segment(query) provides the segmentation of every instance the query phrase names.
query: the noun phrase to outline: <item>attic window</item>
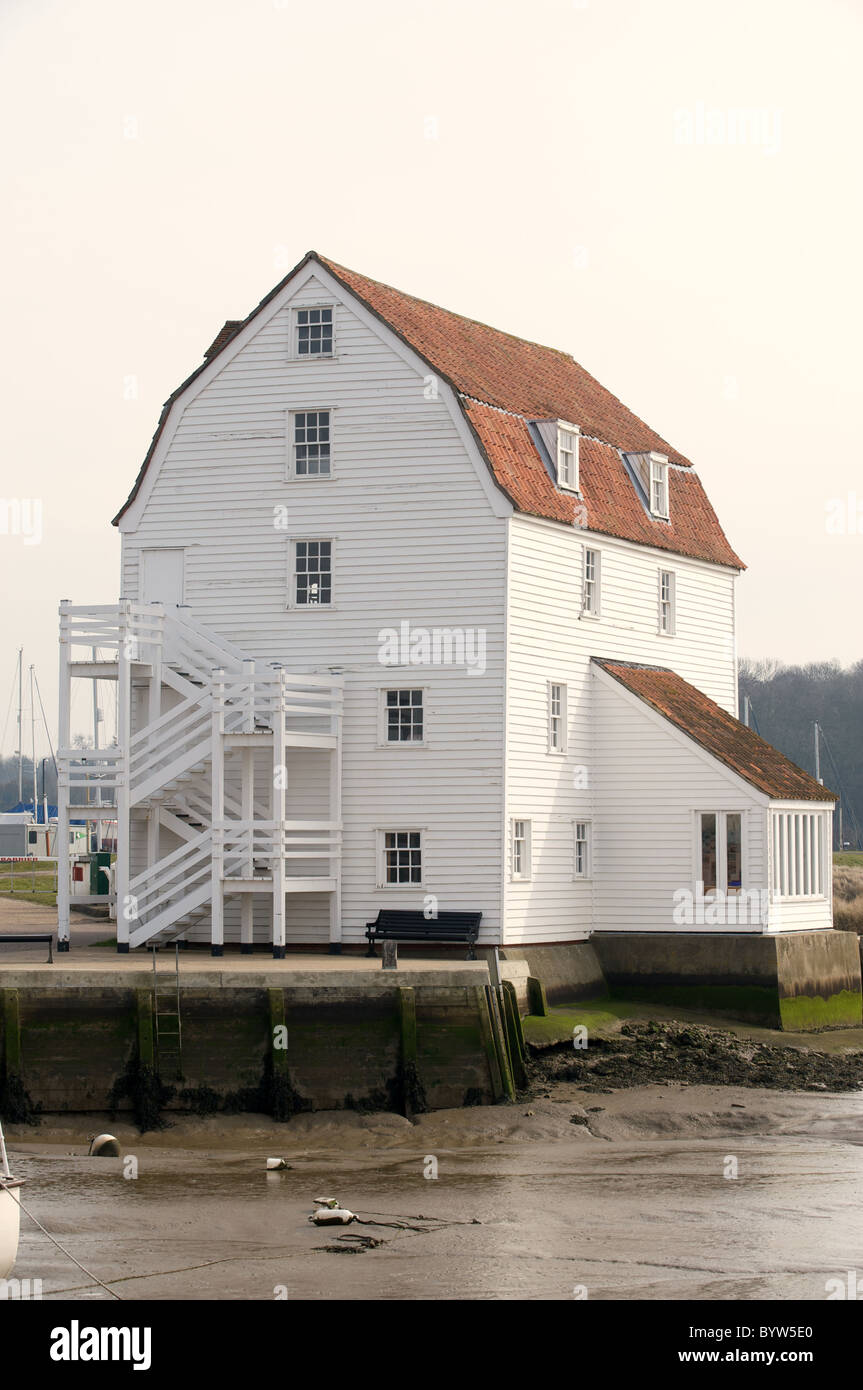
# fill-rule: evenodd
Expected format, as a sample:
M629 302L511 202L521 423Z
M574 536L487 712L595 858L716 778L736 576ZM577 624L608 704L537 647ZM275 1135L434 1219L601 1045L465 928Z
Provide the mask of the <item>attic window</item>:
M664 519L669 519L668 470L668 461L666 456L651 452L649 456L649 504L652 515Z
M329 307L302 309L297 311L297 356L331 356L333 351L333 309Z
M558 419L557 428L557 481L559 487L575 492L579 491L579 441L580 427Z

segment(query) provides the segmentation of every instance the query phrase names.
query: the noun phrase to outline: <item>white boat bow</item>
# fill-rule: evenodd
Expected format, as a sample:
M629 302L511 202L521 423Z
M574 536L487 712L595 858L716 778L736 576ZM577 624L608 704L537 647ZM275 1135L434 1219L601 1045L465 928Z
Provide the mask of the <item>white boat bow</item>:
M16 1261L19 1241L20 1221L19 1190L23 1185L23 1180L14 1178L10 1170L3 1132L0 1123L0 1279L5 1279L11 1271Z
M10 1273L16 1261L18 1249L20 1222L19 1190L23 1185L23 1180L0 1175L0 1279L5 1279Z

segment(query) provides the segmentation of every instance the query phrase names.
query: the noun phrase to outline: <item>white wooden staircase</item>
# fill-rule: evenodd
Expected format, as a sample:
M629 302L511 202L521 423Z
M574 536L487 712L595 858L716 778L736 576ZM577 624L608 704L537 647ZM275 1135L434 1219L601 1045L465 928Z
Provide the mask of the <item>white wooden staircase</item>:
M61 650L58 845L67 844L70 819L117 820L117 850L114 880L119 951L197 936L208 926L212 953L221 955L225 942L225 901L239 900L239 924L228 929L248 952L262 929L253 904L263 894L268 902L267 933L275 956L285 954L287 893L328 893L330 950L339 950L341 822L340 798L342 680L328 676L289 674L276 664L264 665L190 617L188 610L122 600L115 606L85 609L61 604ZM118 746L86 753L69 747L72 680L117 680ZM296 817L290 801L291 758L293 749L317 750L326 818ZM58 883L58 949L69 949L70 884L61 872Z

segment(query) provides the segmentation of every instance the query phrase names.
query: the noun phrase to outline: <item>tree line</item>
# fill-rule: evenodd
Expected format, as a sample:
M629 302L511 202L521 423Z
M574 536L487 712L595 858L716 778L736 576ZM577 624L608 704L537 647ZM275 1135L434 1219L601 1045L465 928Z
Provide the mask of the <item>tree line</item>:
M822 729L820 772L824 784L842 797L843 839L854 848L862 849L861 830L863 826L863 659L847 669L835 661L785 666L775 659L741 659L738 666L740 717L744 718L744 696L751 701L752 725L759 734L805 770L815 775L814 723Z

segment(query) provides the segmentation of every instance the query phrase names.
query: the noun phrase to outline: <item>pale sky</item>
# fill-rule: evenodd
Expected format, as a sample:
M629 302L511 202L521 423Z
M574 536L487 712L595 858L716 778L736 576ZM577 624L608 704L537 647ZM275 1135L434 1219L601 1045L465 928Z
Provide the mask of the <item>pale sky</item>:
M226 318L242 318L309 248L400 288L510 332L566 350L695 463L727 534L750 568L738 586L739 653L797 661L862 658L860 595L863 572L863 472L856 428L861 372L861 29L860 0L729 0L717 5L680 0L316 0L147 0L2 0L0 7L0 108L4 133L2 498L26 502L17 534L0 534L0 721L4 721L18 645L35 665L52 722L56 708L58 600L105 603L118 597L119 536L109 521L127 495L169 392L192 370ZM88 732L86 700L79 697L74 727ZM15 748L14 709L1 751Z

